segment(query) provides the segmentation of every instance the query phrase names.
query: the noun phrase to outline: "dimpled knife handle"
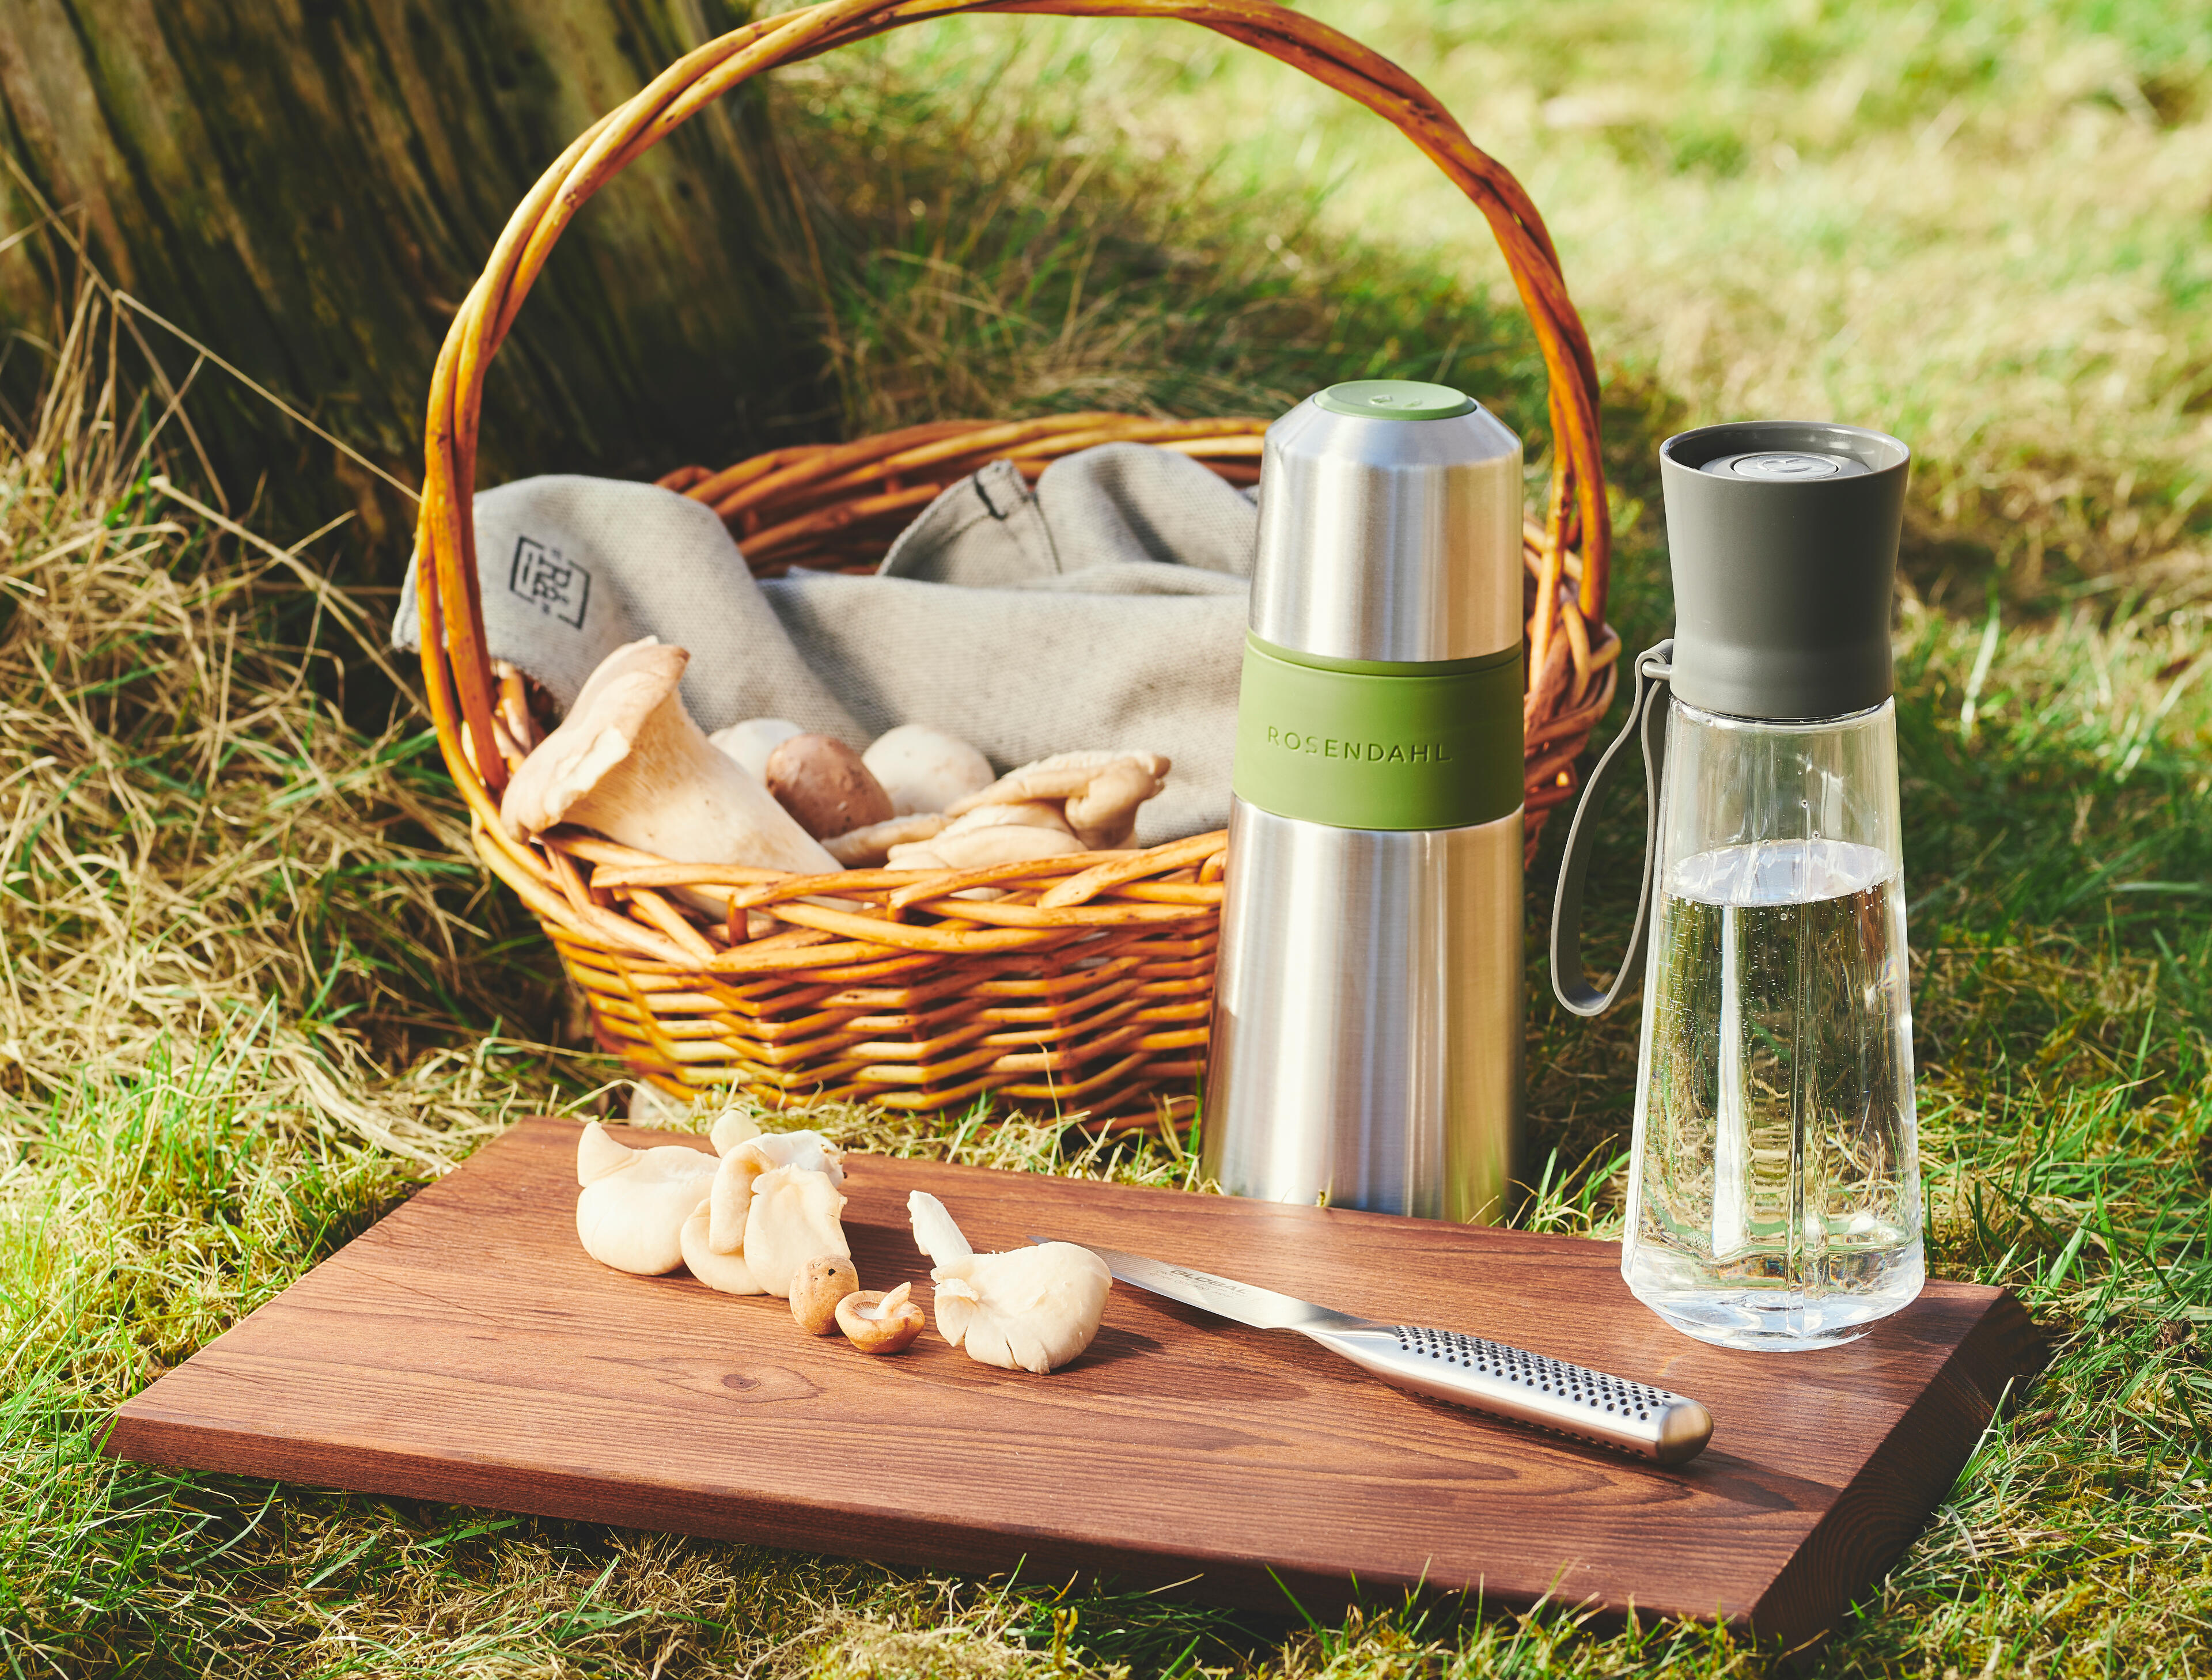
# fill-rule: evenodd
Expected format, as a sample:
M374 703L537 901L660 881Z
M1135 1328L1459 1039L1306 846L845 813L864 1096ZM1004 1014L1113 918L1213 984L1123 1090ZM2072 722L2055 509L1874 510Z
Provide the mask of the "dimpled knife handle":
M1459 1332L1415 1325L1379 1324L1352 1330L1316 1329L1308 1335L1392 1384L1423 1395L1630 1453L1664 1465L1680 1465L1698 1455L1710 1440L1713 1422L1705 1405L1683 1395Z

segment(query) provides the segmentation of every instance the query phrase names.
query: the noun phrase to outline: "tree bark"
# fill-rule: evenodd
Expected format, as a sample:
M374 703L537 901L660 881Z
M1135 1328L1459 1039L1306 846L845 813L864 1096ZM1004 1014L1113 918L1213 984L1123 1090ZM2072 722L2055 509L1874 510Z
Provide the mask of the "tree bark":
M0 240L39 221L41 198L84 234L100 270L404 480L417 478L428 374L446 325L522 193L576 134L691 46L742 20L717 0L0 0L0 136L21 172L0 178ZM490 375L481 481L563 469L654 475L683 460L728 460L787 434L793 418L823 410L809 335L792 330L796 302L783 281L790 200L760 100L748 88L648 155L585 209L556 252ZM360 491L375 481L222 376L207 371L188 401L228 501L329 513L332 465ZM30 237L0 255L0 320L36 341L57 331L76 284L62 242ZM191 364L189 350L157 343L173 378ZM7 378L21 390L21 343Z

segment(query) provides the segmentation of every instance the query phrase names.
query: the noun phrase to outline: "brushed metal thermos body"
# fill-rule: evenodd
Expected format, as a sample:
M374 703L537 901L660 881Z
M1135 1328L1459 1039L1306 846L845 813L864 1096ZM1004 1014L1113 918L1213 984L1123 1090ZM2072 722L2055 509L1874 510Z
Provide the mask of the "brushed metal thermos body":
M1359 381L1310 397L1269 428L1263 448L1258 550L1239 708L1227 871L1202 1139L1203 1168L1233 1194L1483 1222L1503 1219L1519 1165L1522 1038L1522 448L1514 434L1461 392L1406 381Z

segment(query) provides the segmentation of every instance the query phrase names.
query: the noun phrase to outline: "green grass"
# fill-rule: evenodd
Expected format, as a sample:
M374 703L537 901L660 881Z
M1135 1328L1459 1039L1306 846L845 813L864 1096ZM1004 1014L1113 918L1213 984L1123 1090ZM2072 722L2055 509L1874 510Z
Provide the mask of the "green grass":
M2015 588L2129 567L2200 573L2212 534L2212 215L2202 185L2212 120L2212 30L2203 5L2162 0L1769 0L1713 9L1683 0L1585 0L1538 9L1498 0L1322 0L1303 8L1411 68L1529 188L1560 243L1565 272L1617 384L1662 393L1692 422L1755 415L1814 415L1893 429L1917 447L1919 525L1990 551ZM1489 234L1455 188L1387 124L1291 70L1197 29L977 18L902 32L878 50L896 75L988 104L1000 88L1156 162L1205 169L1217 193L1272 203L1276 270L1331 264L1345 238L1389 250L1395 274L1437 273L1510 306Z
M2203 203L2157 187L2207 144L2203 20L2151 6L1856 12L1757 4L1720 15L1591 3L1536 14L1474 3L1333 10L1432 77L1551 208L1613 375L1611 446L1625 543L1613 618L1637 646L1665 624L1651 447L1678 421L1802 400L1901 428L1923 451L1898 649L1922 1139L1935 1270L2013 1287L2054 1339L2052 1368L1991 1430L1921 1539L1799 1673L2100 1676L2212 1671L2212 703L2201 527ZM94 1446L115 1404L284 1286L526 1107L591 1107L615 1070L564 1042L560 990L528 919L464 861L459 819L411 713L365 728L372 620L297 571L185 515L155 488L94 298L38 435L0 444L0 1646L8 1674L1753 1675L1786 1671L1777 1656L1697 1626L1589 1630L1568 1605L1522 1616L1382 1604L1335 1624L929 1573L110 1463ZM989 20L805 68L778 95L816 197L820 325L849 429L959 413L1127 406L1263 411L1335 376L1385 372L1465 379L1541 444L1528 337L1462 252L1468 221L1390 161L1396 143L1194 33ZM1563 1020L1531 960L1530 1135L1544 1189L1523 1222L1602 1236L1616 1230L1636 1023ZM1189 1159L1165 1145L1086 1153L1046 1126L916 1126L841 1110L822 1119L860 1146L1182 1185ZM1728 300L1829 275L1838 229L1876 249L1857 354L1793 355L1817 306L1731 312ZM2156 350L2043 332L2086 297L2127 310ZM2007 255L2008 218L2061 238L2037 266ZM1641 815L1624 807L1605 823L1601 864L1630 856ZM1589 931L1601 950L1623 935L1616 869ZM1619 117L1548 103L1614 88ZM2081 145L2102 159L2094 183L2067 174ZM1710 310L1695 355L1668 337Z

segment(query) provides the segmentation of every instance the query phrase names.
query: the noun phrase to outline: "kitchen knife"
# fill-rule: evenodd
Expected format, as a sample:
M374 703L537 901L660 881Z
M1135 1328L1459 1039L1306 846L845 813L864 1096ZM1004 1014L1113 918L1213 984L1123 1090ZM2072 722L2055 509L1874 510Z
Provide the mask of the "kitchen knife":
M1364 1319L1202 1271L1085 1243L1122 1282L1257 1329L1296 1331L1390 1383L1422 1395L1589 1441L1668 1465L1684 1464L1705 1449L1714 1426L1705 1405L1682 1395L1460 1332Z

